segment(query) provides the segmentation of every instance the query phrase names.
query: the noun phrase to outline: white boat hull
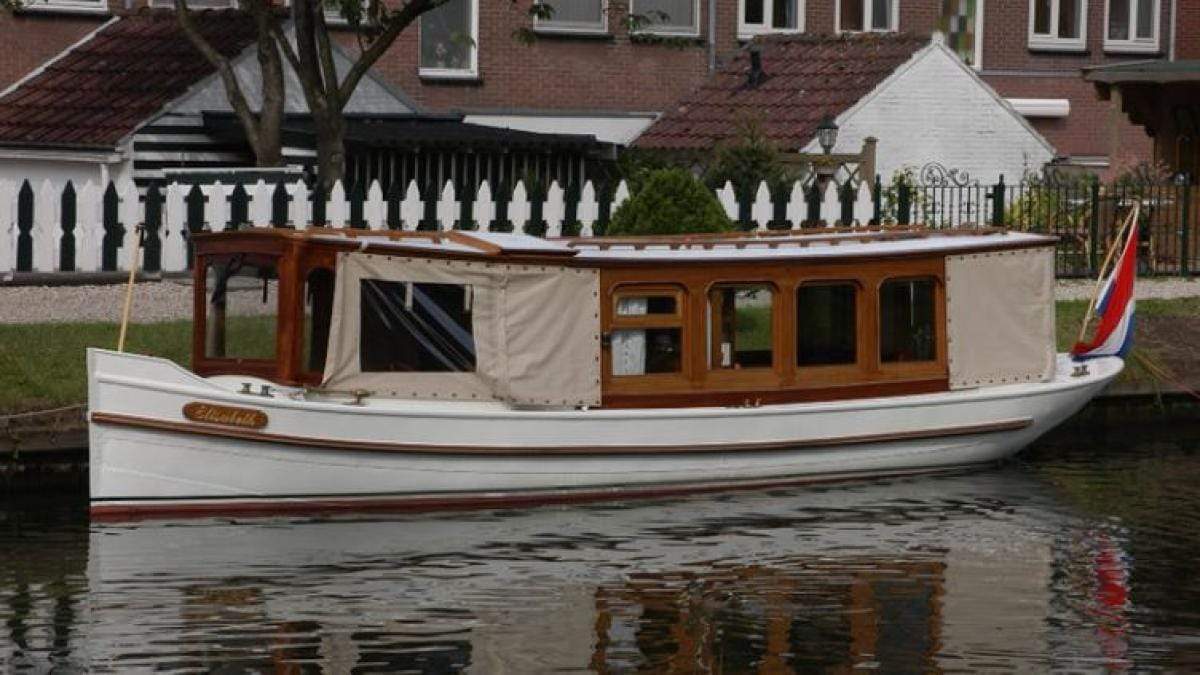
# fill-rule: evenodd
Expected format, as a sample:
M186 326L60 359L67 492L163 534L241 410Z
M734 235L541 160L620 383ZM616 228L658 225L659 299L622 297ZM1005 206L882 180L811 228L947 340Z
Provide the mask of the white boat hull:
M1058 376L1052 382L998 386L972 390L847 401L730 408L545 410L514 410L499 404L368 399L363 406L301 400L282 390L270 397L237 393L226 378L203 379L162 359L89 350L90 482L93 514L119 516L158 512L247 511L379 506L432 508L666 494L676 492L932 471L995 461L1013 454L1080 409L1122 370L1120 358L1092 360L1086 375L1073 376L1067 357L1060 357ZM252 430L188 421L182 407L195 402L262 411L268 420L264 427Z

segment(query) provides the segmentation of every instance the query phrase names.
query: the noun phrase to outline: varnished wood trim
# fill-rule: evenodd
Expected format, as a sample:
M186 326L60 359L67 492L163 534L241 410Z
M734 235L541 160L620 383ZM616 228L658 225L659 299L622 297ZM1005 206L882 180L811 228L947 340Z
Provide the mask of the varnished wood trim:
M604 393L602 399L603 406L607 408L677 408L719 406L738 406L748 404L775 404L819 402L944 392L949 390L949 380L943 376L928 379L896 381L883 381L825 386L814 386L772 390L767 389L719 390L712 389L655 393Z
M587 456L649 454L688 454L722 452L758 452L916 440L994 433L1024 429L1032 424L1032 418L1016 418L981 424L946 427L934 429L801 440L764 442L756 443L631 446L554 447L472 446L439 445L322 439L223 427L214 425L163 420L114 413L94 412L90 418L92 423L122 426L176 433L339 450L396 453L504 456Z

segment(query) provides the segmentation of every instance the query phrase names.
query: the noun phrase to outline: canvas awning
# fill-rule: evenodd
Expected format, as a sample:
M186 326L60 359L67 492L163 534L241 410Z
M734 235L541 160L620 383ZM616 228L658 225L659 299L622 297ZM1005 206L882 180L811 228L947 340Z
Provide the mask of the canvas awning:
M352 253L339 254L331 332L325 368L325 387L341 389L361 388L394 397L439 400L497 400L525 406L562 406L599 405L601 394L600 362L599 273L594 269L556 265L529 265L494 262ZM467 372L364 372L361 355L364 281L467 285L471 290L470 326L473 337L474 370Z

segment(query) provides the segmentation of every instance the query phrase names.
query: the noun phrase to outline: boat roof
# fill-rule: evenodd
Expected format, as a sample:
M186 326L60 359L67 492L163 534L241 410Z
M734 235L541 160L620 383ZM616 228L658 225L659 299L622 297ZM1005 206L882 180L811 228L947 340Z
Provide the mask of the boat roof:
M743 232L724 234L641 237L602 237L544 238L525 234L471 231L419 232L316 228L293 234L311 241L353 245L361 250L443 254L456 256L527 257L569 259L583 263L669 261L717 261L799 259L823 259L901 256L920 254L981 252L1054 245L1057 237L998 228L940 229L916 227L892 228L830 228L796 231Z

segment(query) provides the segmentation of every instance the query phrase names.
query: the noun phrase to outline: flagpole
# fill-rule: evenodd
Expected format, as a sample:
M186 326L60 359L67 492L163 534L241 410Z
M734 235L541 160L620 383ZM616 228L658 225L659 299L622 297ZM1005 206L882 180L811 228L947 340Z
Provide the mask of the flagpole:
M1126 218L1119 232L1119 236L1114 239L1098 272L1096 288L1083 318L1078 337L1077 342L1083 342L1094 309L1099 298L1100 291L1103 287L1104 273L1119 247L1124 248L1126 238L1126 231L1132 232L1131 226L1135 223L1140 212L1140 201L1135 201L1132 210Z

